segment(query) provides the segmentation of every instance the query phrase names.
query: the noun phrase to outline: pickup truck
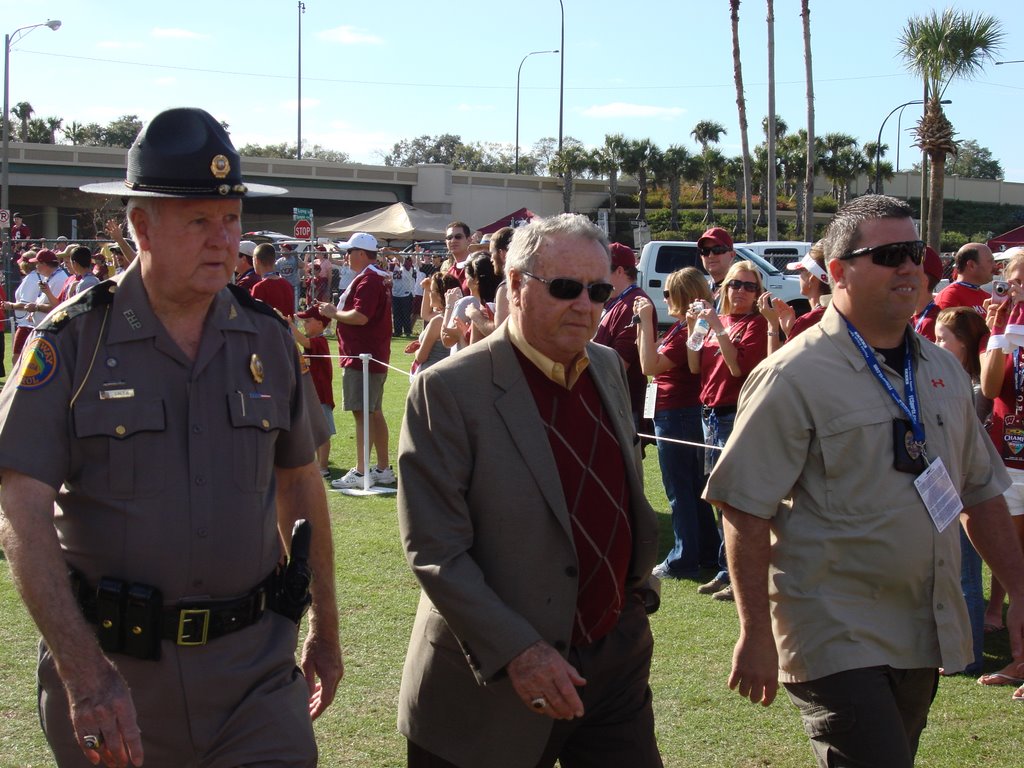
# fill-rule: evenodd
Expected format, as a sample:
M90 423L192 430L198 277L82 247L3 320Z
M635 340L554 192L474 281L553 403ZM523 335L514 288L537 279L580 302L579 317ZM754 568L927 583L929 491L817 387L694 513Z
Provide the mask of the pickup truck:
M669 273L690 265L705 273L698 251L696 242L678 241L651 241L645 245L641 253L638 266L638 285L649 295L657 313L659 327L670 325L675 321L669 316L663 294L665 281ZM801 295L799 277L786 275L757 254L740 246L736 246L736 259L753 261L760 272L765 290L794 307L798 316L809 310L809 302Z

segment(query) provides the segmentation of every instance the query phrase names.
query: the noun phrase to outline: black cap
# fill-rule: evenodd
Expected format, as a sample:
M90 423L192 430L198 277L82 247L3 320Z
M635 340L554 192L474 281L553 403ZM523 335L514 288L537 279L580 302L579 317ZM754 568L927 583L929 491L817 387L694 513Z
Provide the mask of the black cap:
M158 114L144 127L128 152L127 178L122 182L106 182L83 185L80 189L85 192L132 197L190 198L205 199L237 198L283 194L288 190L280 187L245 183L241 176L241 160L222 125L205 111L197 108L173 108Z

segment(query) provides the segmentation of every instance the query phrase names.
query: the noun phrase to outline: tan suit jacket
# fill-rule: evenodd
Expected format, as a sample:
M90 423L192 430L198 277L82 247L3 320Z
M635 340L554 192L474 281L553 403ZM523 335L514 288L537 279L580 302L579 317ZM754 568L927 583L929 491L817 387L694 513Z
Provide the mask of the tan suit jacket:
M400 731L420 746L458 765L518 768L536 764L554 722L526 708L504 673L507 662L540 639L568 655L578 588L578 565L561 480L534 401L508 333L508 322L489 337L417 376L409 394L399 446L398 519L406 553L422 590L402 678L398 722ZM632 422L624 369L615 351L590 343L590 369L620 445L631 494L633 549L626 587L657 605L647 586L656 555L657 519L643 492L639 445Z

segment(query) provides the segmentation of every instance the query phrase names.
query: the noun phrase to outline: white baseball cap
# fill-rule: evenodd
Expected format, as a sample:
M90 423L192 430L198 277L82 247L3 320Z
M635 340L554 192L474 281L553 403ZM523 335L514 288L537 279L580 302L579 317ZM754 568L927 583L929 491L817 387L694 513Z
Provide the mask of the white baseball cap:
M253 241L243 240L239 242L238 252L251 258L255 250L257 244Z
M378 243L375 237L367 233L362 232L358 232L353 234L347 242L338 243L337 247L342 250L348 250L354 248L371 252L376 252L378 249Z

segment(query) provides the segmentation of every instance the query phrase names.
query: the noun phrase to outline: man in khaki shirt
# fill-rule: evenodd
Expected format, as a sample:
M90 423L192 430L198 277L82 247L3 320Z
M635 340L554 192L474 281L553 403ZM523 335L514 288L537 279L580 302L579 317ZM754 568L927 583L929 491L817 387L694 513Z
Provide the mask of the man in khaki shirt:
M970 631L960 585L957 499L964 505L959 517L972 541L1011 593L1010 637L1015 656L1024 650L1024 557L1016 543L1002 493L1009 481L974 413L969 380L953 357L907 329L923 278L923 252L908 206L893 198L871 195L852 201L837 214L826 235L826 257L835 295L819 326L809 330L757 367L743 388L734 433L710 478L704 497L723 509L726 541L741 626L728 685L753 701L770 705L781 680L803 717L819 765L911 766L938 682L937 668L961 669L971 657ZM945 476L947 497L927 504L915 484Z

